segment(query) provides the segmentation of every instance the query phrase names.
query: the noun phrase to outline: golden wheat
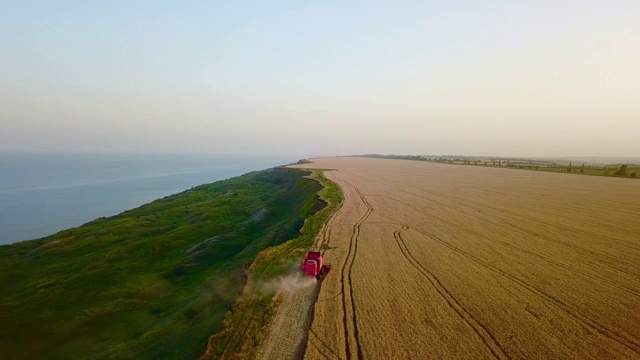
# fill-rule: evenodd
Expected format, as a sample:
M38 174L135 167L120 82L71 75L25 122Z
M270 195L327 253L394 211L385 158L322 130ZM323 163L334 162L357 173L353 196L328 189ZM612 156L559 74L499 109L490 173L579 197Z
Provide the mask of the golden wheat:
M412 161L359 158L326 158L298 166L336 169L325 174L340 185L345 195L344 205L327 226L319 245L325 247L325 261L333 265L333 270L322 284L313 312L313 320L305 348L305 359L495 358L620 359L640 358L640 182L635 180L439 164Z

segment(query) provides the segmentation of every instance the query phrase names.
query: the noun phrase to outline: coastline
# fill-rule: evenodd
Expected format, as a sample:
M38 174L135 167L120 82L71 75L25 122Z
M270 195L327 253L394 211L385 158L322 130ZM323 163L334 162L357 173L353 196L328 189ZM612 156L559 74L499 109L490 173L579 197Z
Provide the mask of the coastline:
M4 154L0 160L0 245L45 237L63 230L80 226L98 218L112 216L164 197L179 193L199 185L227 179L247 173L280 165L286 163L286 159L255 156L234 156L227 159L219 156L190 156L143 155L129 156L117 154L108 155Z
M258 252L297 236L300 224L316 207L319 184L304 177L307 173L296 169L272 168L193 188L108 218L99 218L80 227L65 230L45 238L0 246L0 301L6 311L0 312L0 322L8 325L0 334L0 353L21 354L23 358L40 358L45 354L67 355L92 353L108 357L126 357L149 358L165 354L198 357L210 334L220 329L225 313L245 287L247 267Z

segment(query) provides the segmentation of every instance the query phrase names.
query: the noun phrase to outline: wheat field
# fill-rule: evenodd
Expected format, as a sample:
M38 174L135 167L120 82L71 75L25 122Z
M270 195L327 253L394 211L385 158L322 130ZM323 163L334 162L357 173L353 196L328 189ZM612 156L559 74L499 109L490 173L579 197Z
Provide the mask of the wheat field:
M295 167L334 169L325 174L344 190L344 204L326 226L317 246L323 250L325 261L333 265L333 270L321 284L310 314L291 312L290 316L306 316L311 325L303 347L305 359L524 359L640 359L640 181L622 179L410 161L363 158L321 158Z

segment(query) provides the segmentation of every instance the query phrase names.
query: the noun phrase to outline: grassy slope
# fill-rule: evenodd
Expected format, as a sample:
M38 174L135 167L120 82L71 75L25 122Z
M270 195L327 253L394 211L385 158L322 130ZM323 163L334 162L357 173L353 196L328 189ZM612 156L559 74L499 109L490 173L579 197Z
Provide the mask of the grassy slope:
M318 183L302 177L306 172L291 169L273 169L201 186L170 196L110 218L102 218L81 226L44 238L0 247L0 344L1 358L92 358L99 357L136 358L193 358L202 353L209 334L220 329L225 312L241 292L246 279L245 270L260 250L296 236L304 218L312 213L317 201Z
M231 310L227 313L222 331L211 336L207 347L207 351L201 359L251 359L255 357L281 300L278 294L266 292L255 284L267 281L287 271L292 262L296 263L301 261L308 249L313 247L317 236L330 217L342 205L343 195L338 185L325 178L322 170L314 170L311 177L323 185L323 189L320 193L321 198L326 201L327 206L307 219L299 236L278 246L269 248L261 252L249 270L251 280L241 297L239 297Z

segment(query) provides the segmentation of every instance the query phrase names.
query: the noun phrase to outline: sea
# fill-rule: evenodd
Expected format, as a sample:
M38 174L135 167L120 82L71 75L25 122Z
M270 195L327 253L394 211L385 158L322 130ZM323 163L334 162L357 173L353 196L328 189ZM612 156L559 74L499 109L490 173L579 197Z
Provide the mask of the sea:
M76 227L100 217L112 216L160 198L187 190L192 187L238 176L251 171L261 170L298 161L294 158L257 155L155 155L95 154L30 154L0 153L0 245L44 237L65 229Z

